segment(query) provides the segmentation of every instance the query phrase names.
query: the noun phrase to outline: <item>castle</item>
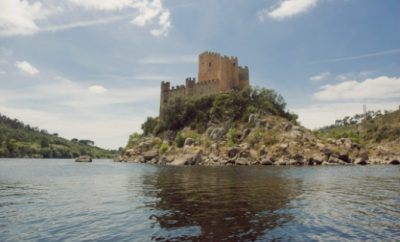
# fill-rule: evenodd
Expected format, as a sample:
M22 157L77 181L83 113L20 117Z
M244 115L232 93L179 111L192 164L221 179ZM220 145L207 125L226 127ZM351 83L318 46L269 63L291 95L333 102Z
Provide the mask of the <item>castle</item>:
M235 89L239 89L240 90L249 87L249 71L247 66L243 67L239 66L237 57L222 56L218 53L212 52L204 52L199 55L199 64L198 81L194 78L186 78L186 84L170 88L170 82L161 82L160 109L160 116L161 116L163 107L169 100L178 97L184 98L194 96L198 96L206 94L214 94L224 92Z

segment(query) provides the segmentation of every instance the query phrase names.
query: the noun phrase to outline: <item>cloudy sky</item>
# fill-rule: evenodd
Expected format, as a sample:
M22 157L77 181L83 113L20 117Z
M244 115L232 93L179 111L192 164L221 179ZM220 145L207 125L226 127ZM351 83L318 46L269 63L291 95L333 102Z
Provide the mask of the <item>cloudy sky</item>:
M140 125L147 116L158 115L160 81L168 80L175 84L182 84L185 77L197 75L197 54L207 50L238 56L240 64L249 66L252 85L276 89L286 99L289 109L299 114L301 123L308 128L314 128L329 124L344 116L362 112L363 103L367 104L368 109L395 109L400 103L400 1L394 0L145 0L0 0L0 113L69 138L92 138L100 147L115 148L125 145L128 135L135 131L140 131Z

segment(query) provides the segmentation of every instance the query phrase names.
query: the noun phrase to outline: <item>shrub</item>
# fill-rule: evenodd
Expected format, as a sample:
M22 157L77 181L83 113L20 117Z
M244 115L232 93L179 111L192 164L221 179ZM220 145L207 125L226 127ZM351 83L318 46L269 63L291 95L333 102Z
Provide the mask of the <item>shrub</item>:
M141 137L141 135L140 134L135 132L136 133L131 134L129 137L128 142L126 146L126 148L129 148L134 146L137 145Z
M253 129L251 133L246 137L246 142L250 144L251 147L253 147L258 143L263 140L263 139L265 135L265 130L261 128L255 128L257 129Z
M157 137L156 136L153 140L155 146L161 147L160 146L162 145L163 141L162 142L161 138Z
M200 139L200 134L194 130L185 130L181 132L181 133L184 138L184 139L189 138L191 138L195 140L195 141L199 141Z
M274 129L267 131L265 135L263 137L263 141L264 145L269 146L276 144L279 140L278 139L278 131L277 129Z
M177 133L177 134L175 137L175 143L177 147L183 147L184 145L184 143L187 138L191 138L197 142L201 141L201 135L197 132L194 130L184 130L182 131Z
M184 146L185 139L182 135L181 133L178 133L175 138L175 142L176 146L180 148Z
M237 142L236 137L236 130L234 128L230 128L227 133L226 135L227 139L227 146L230 147L234 146Z
M141 126L144 135L153 134L155 133L156 129L160 124L158 123L160 123L158 118L148 117L144 123Z
M160 147L159 150L160 154L164 154L169 148L169 147L168 143L164 142L163 142Z

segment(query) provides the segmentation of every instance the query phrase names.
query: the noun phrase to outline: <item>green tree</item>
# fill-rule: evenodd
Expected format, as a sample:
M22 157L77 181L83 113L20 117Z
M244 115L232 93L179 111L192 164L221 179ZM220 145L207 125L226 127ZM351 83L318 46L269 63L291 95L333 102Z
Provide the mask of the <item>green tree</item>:
M41 147L45 148L49 147L49 139L47 137L43 137L40 142Z
M152 134L154 133L156 128L159 124L159 122L158 118L148 117L147 119L141 126L144 135Z

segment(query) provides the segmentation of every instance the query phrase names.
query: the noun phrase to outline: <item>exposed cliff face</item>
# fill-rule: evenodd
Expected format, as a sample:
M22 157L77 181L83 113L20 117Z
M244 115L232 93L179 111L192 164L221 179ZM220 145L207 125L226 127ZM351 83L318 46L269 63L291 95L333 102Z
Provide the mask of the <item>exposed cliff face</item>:
M177 134L174 140L163 139L153 136L140 137L118 157L115 161L175 165L205 165L210 166L233 165L347 165L386 164L399 164L400 153L392 150L390 145L399 145L400 139L389 145L367 146L353 142L350 138L329 139L317 137L313 132L288 121L287 119L273 115L250 114L246 122L209 122L205 132L200 133L187 127Z

